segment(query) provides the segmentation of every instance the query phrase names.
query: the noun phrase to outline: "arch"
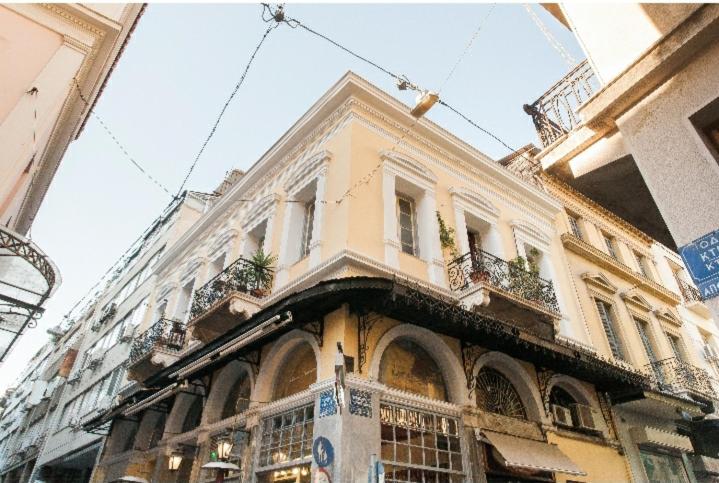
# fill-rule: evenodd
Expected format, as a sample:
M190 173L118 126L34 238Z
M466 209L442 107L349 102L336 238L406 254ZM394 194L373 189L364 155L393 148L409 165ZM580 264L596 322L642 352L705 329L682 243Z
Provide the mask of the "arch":
M433 399L448 401L446 385L442 372L433 357L418 344L411 339L400 337L393 340L384 351L380 360L380 371L378 377L379 381L386 385Z
M163 412L157 411L147 410L143 415L136 433L134 447L135 449L146 450L151 449L163 436L167 418L167 414Z
M163 438L182 433L182 429L189 412L192 408L193 404L198 398L202 404L203 395L198 394L182 393L178 393L178 394L175 398L174 403L166 422Z
M473 369L473 377L476 378L480 370L485 367L493 369L498 372L510 382L521 398L528 420L540 422L546 422L547 418L543 408L542 398L536 385L530 375L521 364L507 355L500 352L491 351L481 355L477 360Z
M320 351L317 342L313 336L306 332L295 329L280 337L273 345L261 365L259 374L254 385L251 398L254 401L270 401L272 398L276 377L285 364L288 355L299 346L304 343L308 343L311 347L315 356L315 361L319 377L319 359ZM252 406L259 403L252 402L250 406Z
M577 381L569 376L559 374L555 374L550 380L547 387L547 398L554 387L559 387L571 395L577 403L592 406L596 408L597 404L595 399L590 392Z
M237 361L232 361L215 374L215 381L221 381L221 384L213 384L212 389L207 400L203 417L203 423L213 423L221 420L224 406L232 393L232 388L243 378L249 379L250 395L255 382L254 373L249 363Z
M452 351L445 341L433 332L425 328L409 324L402 324L394 327L386 332L380 339L374 349L369 367L369 378L379 381L381 358L388 346L396 339L401 338L408 339L422 347L434 360L440 368L448 394L449 401L455 404L464 405L470 402L466 388L464 371L457 356Z

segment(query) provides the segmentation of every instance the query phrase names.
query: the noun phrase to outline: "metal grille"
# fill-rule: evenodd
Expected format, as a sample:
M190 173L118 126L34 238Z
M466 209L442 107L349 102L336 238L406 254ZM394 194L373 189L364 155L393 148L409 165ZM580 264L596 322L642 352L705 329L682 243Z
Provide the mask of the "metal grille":
M526 419L526 411L519 395L509 380L497 371L487 368L483 368L478 374L476 380L477 405L483 410L511 417L517 418Z
M672 394L687 392L709 398L715 398L716 394L712 386L710 377L705 370L694 366L675 357L649 363L645 367L645 371L649 376L655 389L661 392Z
M452 290L461 291L476 283L485 283L537 304L552 312L559 313L559 306L552 282L544 279L535 274L512 265L506 261L482 250L478 250L466 253L449 263L448 268L449 285Z
M179 321L172 319L161 318L146 331L134 340L128 360L128 365L132 365L156 348L162 348L163 350L178 351L182 349L184 345L186 330L185 326Z
M264 419L262 426L262 437L260 450L259 467L279 465L285 463L291 463L296 464L311 456L314 419L314 403L306 406Z

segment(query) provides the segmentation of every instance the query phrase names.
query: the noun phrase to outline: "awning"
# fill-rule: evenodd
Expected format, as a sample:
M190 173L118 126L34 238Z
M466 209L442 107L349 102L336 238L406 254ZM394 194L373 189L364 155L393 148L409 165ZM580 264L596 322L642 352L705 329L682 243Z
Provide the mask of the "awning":
M500 454L504 460L504 464L509 467L543 471L557 472L586 477L587 473L583 471L573 462L555 445L490 431L483 430L482 434Z

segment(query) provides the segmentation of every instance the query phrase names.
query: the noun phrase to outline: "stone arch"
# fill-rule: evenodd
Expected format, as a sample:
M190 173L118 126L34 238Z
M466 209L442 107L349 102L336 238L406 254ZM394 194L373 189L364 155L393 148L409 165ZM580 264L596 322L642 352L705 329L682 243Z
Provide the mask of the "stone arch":
M542 398L536 384L531 376L521 364L509 356L500 352L492 351L483 354L478 358L473 369L473 377L476 378L480 370L485 367L494 369L510 381L519 395L529 420L539 422L547 422L547 417L543 408Z
M460 405L468 404L469 400L465 382L464 372L459 360L446 343L439 335L425 328L409 324L402 324L392 328L381 337L374 349L369 367L369 377L375 380L379 379L380 364L383 353L392 342L400 338L406 338L419 345L432 356L442 372L450 402Z
M550 380L547 386L546 394L547 400L552 389L556 386L564 390L575 399L577 403L591 406L596 408L597 402L590 392L577 381L569 376L561 374L555 374Z
M215 374L215 381L206 402L203 417L203 424L216 422L222 419L222 412L227 399L231 392L230 387L238 382L243 377L249 378L251 393L255 383L254 373L250 364L246 362L232 361Z
M278 372L282 369L289 355L302 344L306 343L310 345L314 353L318 376L319 378L320 358L320 350L316 339L309 333L295 329L280 337L274 344L261 364L260 371L254 385L251 398L252 400L251 407L259 403L255 401L269 401L272 399L274 387Z
M169 436L180 434L182 431L183 424L196 398L203 398L202 394L192 394L183 392L177 394L171 411L167 418L165 426L165 431L163 435L163 439Z
M167 422L167 414L160 411L147 410L144 413L140 421L138 429L135 436L134 448L145 451L151 448L150 443L154 433L158 426L162 425L162 433L158 437L164 437L164 427Z

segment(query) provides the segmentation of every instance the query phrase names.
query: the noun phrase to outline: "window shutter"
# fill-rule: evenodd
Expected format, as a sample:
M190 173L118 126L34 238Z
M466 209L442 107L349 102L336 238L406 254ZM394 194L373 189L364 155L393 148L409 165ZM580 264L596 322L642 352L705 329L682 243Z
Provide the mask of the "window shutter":
M624 359L618 337L616 335L608 304L600 300L595 299L595 303L606 335L610 346L611 351L614 357L621 360Z

